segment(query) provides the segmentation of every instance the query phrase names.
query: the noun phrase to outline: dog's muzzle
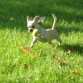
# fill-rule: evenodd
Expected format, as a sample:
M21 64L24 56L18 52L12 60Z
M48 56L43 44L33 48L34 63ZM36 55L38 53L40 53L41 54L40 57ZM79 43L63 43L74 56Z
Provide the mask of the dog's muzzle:
M33 29L30 29L31 34L33 31Z
M29 27L28 28L29 32L31 32L32 33L34 29L35 26L31 26Z
M28 31L32 33L33 31L33 29L32 28L27 29L30 30Z

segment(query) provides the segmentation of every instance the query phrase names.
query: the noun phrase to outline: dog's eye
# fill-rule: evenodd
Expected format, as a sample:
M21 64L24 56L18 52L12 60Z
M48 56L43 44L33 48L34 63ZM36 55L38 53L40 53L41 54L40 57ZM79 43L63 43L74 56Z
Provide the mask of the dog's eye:
M35 26L32 26L33 29Z

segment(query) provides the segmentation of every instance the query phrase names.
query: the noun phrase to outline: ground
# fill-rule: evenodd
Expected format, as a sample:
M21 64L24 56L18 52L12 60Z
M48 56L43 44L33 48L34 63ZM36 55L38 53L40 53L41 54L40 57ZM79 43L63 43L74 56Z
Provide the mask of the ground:
M0 83L83 83L83 37L83 0L40 0L42 1L36 0L33 1L29 0L0 0ZM33 48L30 48L30 44L32 40L32 36L31 35L28 31L26 25L27 16L29 16L32 18L37 15L44 16L45 16L45 19L43 23L42 22L42 27L46 28L51 27L53 22L52 13L53 13L57 16L58 20L55 28L59 34L62 40L62 42L61 46L57 47L56 46L57 41L53 41L53 45L51 46L46 43L42 44L44 43L39 42L35 44Z

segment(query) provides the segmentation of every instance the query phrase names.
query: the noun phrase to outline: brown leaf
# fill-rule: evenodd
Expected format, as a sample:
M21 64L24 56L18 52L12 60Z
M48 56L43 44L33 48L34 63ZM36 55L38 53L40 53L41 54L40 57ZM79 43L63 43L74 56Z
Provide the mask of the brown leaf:
M52 56L54 59L57 55L56 54L52 54Z
M63 61L59 60L55 61L62 66L62 65L66 65L67 63Z
M24 68L28 68L28 64L23 64Z
M22 47L22 51L27 52L29 51L29 48L26 47Z
M72 48L68 48L67 50L67 54L69 54L74 50Z
M80 74L80 71L78 70L73 70L69 72L72 74Z

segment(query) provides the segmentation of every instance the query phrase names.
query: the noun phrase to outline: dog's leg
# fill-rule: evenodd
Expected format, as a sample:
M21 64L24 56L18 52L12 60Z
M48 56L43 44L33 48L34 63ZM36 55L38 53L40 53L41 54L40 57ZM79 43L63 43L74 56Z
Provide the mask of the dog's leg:
M55 33L55 39L59 42L59 46L61 44L61 40L58 33L57 32L56 30Z
M31 47L30 45L31 49L33 46L37 41L37 39L33 39L32 43L31 41Z
M57 36L56 39L59 43L58 42L59 47L61 44L61 40L59 36Z

